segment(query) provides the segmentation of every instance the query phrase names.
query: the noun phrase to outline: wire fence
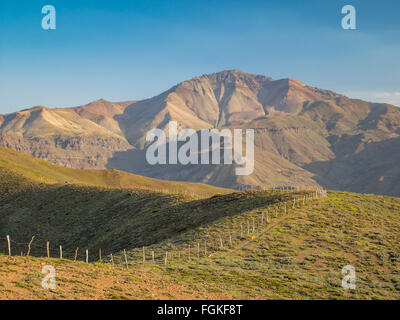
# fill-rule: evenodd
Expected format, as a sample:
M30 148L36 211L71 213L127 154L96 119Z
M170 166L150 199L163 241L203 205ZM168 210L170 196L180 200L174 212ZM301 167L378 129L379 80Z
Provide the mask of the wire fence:
M65 248L60 245L56 245L45 240L32 236L28 242L15 242L10 235L0 238L5 240L0 242L0 251L11 256L30 256L67 259L76 261L110 263L128 268L149 265L167 266L172 263L196 263L204 258L212 259L216 253L224 251L228 254L230 250L240 247L262 235L271 227L273 222L278 223L279 219L294 214L297 209L302 207L313 200L326 197L327 193L324 189L304 190L302 194L295 194L295 190L302 191L298 188L291 188L273 189L278 192L283 191L289 191L290 197L284 201L271 204L257 213L243 215L232 221L230 225L223 224L215 225L214 229L196 232L190 239L184 237L170 241L165 241L160 244L135 248L128 250L124 249L114 254L104 255L101 248L93 252L86 248Z

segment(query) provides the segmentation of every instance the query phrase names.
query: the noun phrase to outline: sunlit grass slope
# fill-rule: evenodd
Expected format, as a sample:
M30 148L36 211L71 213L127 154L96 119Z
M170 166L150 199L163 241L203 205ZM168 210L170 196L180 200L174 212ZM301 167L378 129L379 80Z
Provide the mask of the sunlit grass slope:
M1 149L0 158L0 252L7 253L6 235L10 235L13 257L0 256L0 298L75 299L155 299L159 298L284 299L400 299L400 199L387 197L339 192L329 192L326 198L297 202L293 209L292 197L302 198L308 192L272 191L226 192L211 193L207 186L200 186L211 195L200 197L195 193L160 192L158 183L149 187L115 188L120 180L109 171L81 171L62 168L12 151ZM55 264L58 270L57 292L47 292L41 286L41 267L46 264ZM352 265L356 269L357 285L355 290L342 289L342 267ZM37 258L15 257L27 253L27 243L35 236L31 253ZM40 258L46 256L46 241L50 241L50 254L53 259ZM65 260L56 259L61 244ZM124 248L127 252L128 270L124 269ZM88 249L90 264L82 263ZM78 262L71 261L78 247ZM109 265L112 253L116 266ZM98 260L101 247L102 263ZM143 266L143 246L146 260ZM166 251L169 258L165 267ZM283 204L286 200L286 215Z
M197 183L179 182L175 182L150 178L129 173L112 169L108 170L78 170L59 166L7 148L0 147L0 168L5 168L29 180L50 184L73 184L95 186L114 188L138 188L152 190L158 190L168 192L181 192L192 193L202 197L209 196L218 193L225 193L230 192L230 190Z
M232 244L227 243L226 233L235 223L260 216L261 208L243 210L232 215L219 217L215 221L182 233L159 244L145 247L146 259L143 267L140 250L128 250L129 269L125 268L117 253L114 257L116 266L110 265L108 256L103 256L103 263L86 263L55 259L0 256L0 297L11 299L154 299L162 298L167 299L400 299L400 254L399 249L400 199L335 192L330 192L327 198L312 201L283 215L273 216L266 226L256 228L255 234L245 232L242 237L234 237ZM41 286L41 267L47 264L55 265L57 272L57 289L53 291L44 290ZM209 235L209 240L224 237L224 247L220 249L216 240L215 249L197 258L195 243L205 235ZM347 265L353 265L356 271L356 290L346 290L342 288L342 268ZM164 250L169 250L168 263L164 265ZM155 251L155 265L152 261L151 250ZM189 261L188 244L193 250ZM264 209L270 209L275 206L267 204Z

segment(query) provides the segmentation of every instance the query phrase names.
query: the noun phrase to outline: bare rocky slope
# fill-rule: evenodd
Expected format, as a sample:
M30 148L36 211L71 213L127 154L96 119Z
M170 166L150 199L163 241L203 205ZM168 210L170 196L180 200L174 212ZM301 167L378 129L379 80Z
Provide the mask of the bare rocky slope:
M81 107L52 109L38 107L0 116L0 145L15 149L55 163L74 168L114 168L152 177L164 179L202 182L219 186L236 188L249 185L262 186L305 185L350 191L400 196L400 170L398 165L400 158L399 138L400 132L400 109L395 106L352 99L331 91L310 87L297 80L291 79L274 80L266 76L249 74L233 70L198 77L181 83L161 94L147 100L116 103L100 100ZM188 127L197 130L211 128L255 128L255 170L250 176L234 176L234 165L166 165L152 166L148 165L145 158L146 143L145 138L147 131L153 128L166 129L170 120L178 121L180 129Z

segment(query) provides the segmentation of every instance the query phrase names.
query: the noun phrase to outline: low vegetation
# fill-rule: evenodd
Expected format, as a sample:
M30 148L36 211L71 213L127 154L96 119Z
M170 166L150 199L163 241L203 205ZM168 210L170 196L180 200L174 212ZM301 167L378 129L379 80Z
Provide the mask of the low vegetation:
M12 256L0 255L0 298L7 299L400 299L400 199L388 197L329 191L327 197L311 200L307 191L262 191L232 192L222 189L203 197L174 192L166 193L136 188L118 188L80 183L41 182L0 161L0 246L0 252L7 254L6 234L11 236ZM54 265L57 271L57 289L52 291L41 288L43 265ZM355 290L345 290L342 286L342 268L347 265L355 266L357 281ZM27 244L34 234L31 257L27 257ZM46 241L50 241L50 259L46 257ZM63 259L58 259L60 244L63 248ZM83 262L88 248L90 264ZM73 261L76 248L79 248L76 262ZM293 209L293 196L299 199ZM128 270L125 264L124 248L127 256Z

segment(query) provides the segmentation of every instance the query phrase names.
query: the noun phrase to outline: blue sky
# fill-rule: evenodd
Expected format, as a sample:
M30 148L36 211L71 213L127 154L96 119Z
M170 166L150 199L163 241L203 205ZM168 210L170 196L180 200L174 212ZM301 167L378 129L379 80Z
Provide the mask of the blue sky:
M115 101L149 98L184 80L203 74L229 69L238 69L246 72L263 74L276 78L295 78L313 86L329 89L355 97L375 101L390 102L400 106L400 0L369 1L305 0L244 1L176 0L155 1L99 0L0 0L0 114L36 105L57 107L81 105L100 98ZM348 3L356 7L357 13L357 30L343 30L341 26L341 8ZM49 4L57 9L57 30L44 31L41 27L42 7Z

